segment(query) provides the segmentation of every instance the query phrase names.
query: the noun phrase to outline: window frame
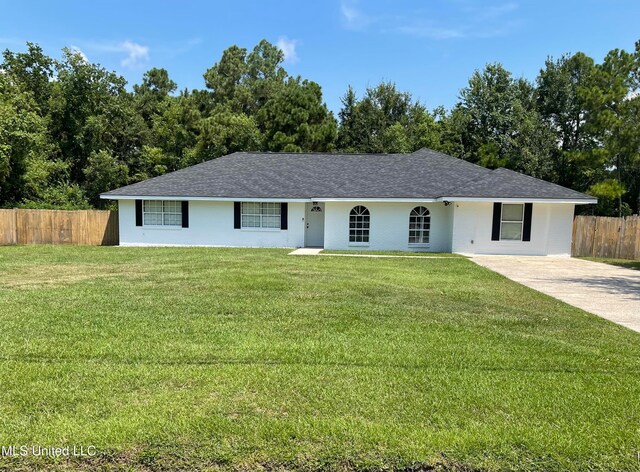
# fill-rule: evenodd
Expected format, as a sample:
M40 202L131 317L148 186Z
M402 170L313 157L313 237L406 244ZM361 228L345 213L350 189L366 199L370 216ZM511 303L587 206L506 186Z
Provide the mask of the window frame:
M147 200L142 200L142 227L150 229L182 229L182 201L178 200ZM152 215L159 216L161 223L149 223L148 220ZM159 211L155 209L149 210L147 207L156 206L159 204L161 207ZM167 217L174 217L174 222L167 223Z
M500 230L499 241L518 242L522 242L524 234L524 217L525 203L504 203L501 205L500 226ZM503 223L513 224L520 223L520 233L519 238L503 238ZM521 220L504 220L504 214L505 206L521 206Z
M365 205L356 205L349 211L348 228L348 244L351 246L369 246L370 242L371 216L370 210ZM356 234L359 230L361 234ZM359 213L355 213L357 209ZM353 222L351 218L355 218ZM357 240L359 236L361 240Z
M240 229L244 231L281 231L282 223L282 202L255 202L247 201L240 203ZM246 220L251 218L255 221L258 221L258 225L252 226L245 225ZM244 209L250 205L259 208L259 211L249 212ZM265 226L265 220L268 221L270 220L277 224L277 226Z
M408 246L413 247L426 247L430 245L431 214L429 209L423 205L418 205L410 210L409 216L408 235ZM411 242L411 233L412 231L417 233L421 233L422 238L426 232L426 241L415 242ZM422 228L420 229L412 228L412 218L422 218ZM416 210L423 210L427 213L413 215ZM426 220L427 229L424 229L425 223L425 218Z

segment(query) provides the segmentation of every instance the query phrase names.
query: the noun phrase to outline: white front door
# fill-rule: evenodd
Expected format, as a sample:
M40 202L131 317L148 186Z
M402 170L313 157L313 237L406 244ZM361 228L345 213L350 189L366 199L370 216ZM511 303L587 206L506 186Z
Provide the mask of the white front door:
M306 208L305 223L306 227L305 232L305 246L310 247L324 247L324 203L307 203Z

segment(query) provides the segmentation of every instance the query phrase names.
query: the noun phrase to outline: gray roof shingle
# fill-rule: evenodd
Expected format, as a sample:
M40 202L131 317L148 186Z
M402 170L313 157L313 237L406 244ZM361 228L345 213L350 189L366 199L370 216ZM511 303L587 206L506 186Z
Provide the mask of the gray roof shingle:
M567 198L586 199L590 197L568 189L504 169L490 170L436 151L422 149L413 153L403 154L350 154L238 152L102 194L106 199L121 196L141 196L236 198L240 199L261 198L296 199L323 198L392 198L430 199L445 196L483 196L493 192L492 197ZM526 184L511 184L511 180ZM496 189L505 192L498 195Z
M529 198L552 199L594 199L592 197L565 187L555 184L504 168L498 168L477 179L451 190L446 196L453 197L498 198Z

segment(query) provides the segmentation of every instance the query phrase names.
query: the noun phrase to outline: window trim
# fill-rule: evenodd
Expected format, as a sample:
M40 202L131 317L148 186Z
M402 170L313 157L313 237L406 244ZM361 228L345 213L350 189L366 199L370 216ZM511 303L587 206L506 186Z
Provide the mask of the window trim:
M408 243L407 243L409 247L430 247L431 221L431 213L429 209L424 205L419 205L412 208L409 213L408 236ZM411 220L412 216L415 216L419 218L428 218L429 229L426 230L422 229L411 229ZM412 231L416 231L427 235L427 242L409 242L411 237L410 232ZM426 210L426 214L420 215L414 215L412 213L418 209L422 209Z
M499 241L514 242L522 242L524 234L524 203L502 203L501 207L500 224L500 228ZM512 224L516 223L520 223L520 239L513 239L503 238L502 233L503 223L508 223ZM516 206L521 206L521 220L504 220L504 211L505 205Z
M240 230L248 232L273 232L284 231L282 229L282 202L266 202L242 201L240 204ZM243 226L245 216L259 217L260 226ZM263 216L277 217L278 223L277 227L275 226L263 226ZM260 205L260 213L245 213L244 210L246 204L255 204ZM265 215L263 212L265 205L277 205L277 213L275 214Z
M174 230L183 229L182 222L182 201L178 200L142 200L142 227L146 229L159 230L169 229ZM147 223L147 215L161 215L161 224L155 224ZM146 206L151 203L160 203L162 207L161 211L146 211ZM178 216L178 223L168 224L164 220L166 215ZM172 203L176 205L179 211L165 211L165 203Z
M350 209L348 217L348 246L356 246L365 247L370 245L371 235L371 213L367 206L361 205L356 205ZM352 217L359 217L357 216L367 217L367 228L362 227L362 228L355 227L351 229L352 221ZM366 232L366 241L360 241L352 240L352 231L361 231ZM354 214L354 211L359 208L364 209L359 211L363 212L359 214ZM357 239L357 235L354 234L353 237ZM360 235L364 238L364 234ZM364 217L363 222L364 224Z

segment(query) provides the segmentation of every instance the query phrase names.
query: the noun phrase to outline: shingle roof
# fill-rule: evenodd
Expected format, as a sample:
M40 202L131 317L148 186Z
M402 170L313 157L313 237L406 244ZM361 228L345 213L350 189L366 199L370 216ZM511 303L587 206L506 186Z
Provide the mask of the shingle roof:
M556 185L503 169L493 171L436 151L423 149L410 154L260 153L238 152L102 194L106 198L129 196L240 198L268 198L291 199L330 198L400 198L431 199L443 196L484 196L493 187L505 192L497 197L562 198L586 199L590 197ZM515 179L527 185L509 183ZM478 195L472 195L471 188L477 188Z
M529 198L552 199L591 199L595 198L565 187L542 180L504 168L498 168L479 178L456 188L449 192L446 196L451 197L503 198Z

